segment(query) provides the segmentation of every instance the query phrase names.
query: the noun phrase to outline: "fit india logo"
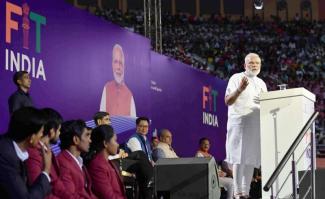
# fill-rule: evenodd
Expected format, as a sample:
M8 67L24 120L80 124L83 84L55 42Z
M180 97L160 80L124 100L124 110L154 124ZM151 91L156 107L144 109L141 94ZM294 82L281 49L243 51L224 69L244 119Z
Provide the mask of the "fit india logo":
M218 118L216 114L217 110L217 101L218 91L213 89L212 86L203 86L202 93L202 110L203 108L202 120L204 125L210 125L208 126L218 127Z
M30 73L33 78L46 80L45 70L43 60L40 58L41 54L41 33L42 27L46 25L46 17L39 14L35 12L31 11L30 6L25 2L21 5L17 5L6 0L5 5L5 41L8 47L5 50L5 70L14 72L24 70ZM20 52L18 52L10 48L14 44L17 48L20 44L22 49L26 49L23 52L32 53L36 52L34 56L30 56ZM35 39L35 49L30 49L30 46L32 39ZM35 27L35 35L30 35L31 27ZM16 38L16 37L22 36L22 41Z

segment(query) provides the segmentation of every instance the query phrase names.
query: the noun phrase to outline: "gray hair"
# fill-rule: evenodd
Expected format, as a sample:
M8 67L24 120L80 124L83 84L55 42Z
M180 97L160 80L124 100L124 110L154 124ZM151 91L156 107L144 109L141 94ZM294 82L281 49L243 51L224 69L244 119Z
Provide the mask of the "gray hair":
M125 60L124 53L121 45L117 44L116 43L113 47L112 53L112 57L114 57L114 54L115 50L119 50L120 51L122 56L122 62L124 67Z
M261 62L261 59L258 54L254 53L250 53L246 55L245 60L245 64L247 64L252 57L257 57Z

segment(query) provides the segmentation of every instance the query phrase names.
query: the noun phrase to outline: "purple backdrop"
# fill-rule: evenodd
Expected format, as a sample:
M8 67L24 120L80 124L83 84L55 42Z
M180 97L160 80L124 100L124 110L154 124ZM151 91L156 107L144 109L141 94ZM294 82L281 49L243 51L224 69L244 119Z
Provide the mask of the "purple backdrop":
M9 117L7 99L16 89L12 81L12 76L16 70L14 65L11 71L12 59L19 59L19 71L22 67L21 59L29 59L31 63L35 58L36 72L40 62L43 63L45 77L41 75L37 78L33 77L32 82L31 94L37 107L52 107L58 110L66 119L80 118L88 121L97 110L98 112L103 87L106 82L113 79L111 63L112 59L112 46L117 43L122 46L125 54L125 80L134 97L137 115L145 115L150 117L153 123L150 132L155 129L166 128L170 129L174 135L174 146L177 153L181 156L193 156L198 146L197 142L200 137L209 137L212 142L212 153L219 159L223 159L225 155L224 145L226 130L226 110L223 99L226 82L215 78L164 56L159 55L150 51L150 43L147 39L89 14L85 11L79 10L61 0L35 1L27 1L31 11L46 18L46 25L41 25L41 48L40 53L36 52L36 26L34 21L29 18L30 27L28 43L29 49L23 49L23 35L22 24L24 17L11 12L11 20L18 22L18 30L11 30L11 43L5 43L6 33L6 2L10 2L21 8L22 1L12 0L8 1L2 0L0 4L0 109L0 132L6 132ZM121 143L134 131L132 130L119 135Z
M218 159L223 159L225 155L226 115L227 110L224 104L224 95L226 82L194 69L182 63L155 53L151 53L151 63L152 69L151 82L152 114L153 126L158 129L165 128L170 129L173 134L173 145L179 156L193 156L198 148L198 142L201 137L206 137L210 138L212 146L211 151L214 156ZM203 94L203 87L210 88L217 92L215 108L213 98L205 103L206 107L203 109L203 95L208 97L210 93ZM218 125L215 123L203 122L203 113L210 113L217 117ZM210 102L212 102L210 110Z
M132 90L137 107L137 113L141 115L149 114L148 104L150 99L142 97L150 95L147 92L149 65L150 51L149 41L145 38L102 20L97 17L89 15L86 11L82 11L72 7L62 1L44 1L38 2L32 1L28 2L32 11L40 14L46 17L47 23L41 30L41 53L36 53L33 46L30 46L30 50L26 50L22 48L22 31L20 27L18 31L12 30L12 44L5 43L5 1L1 1L1 19L1 29L0 42L3 44L0 50L1 69L0 78L0 86L1 94L0 98L1 122L0 128L2 132L5 130L8 119L7 97L16 89L11 79L14 72L6 70L5 65L5 48L9 49L17 53L23 53L32 58L42 59L46 76L46 80L33 78L32 83L31 94L35 102L36 106L41 107L51 106L63 113L65 119L80 118L88 120L99 108L102 90L106 82L113 79L111 63L112 63L112 48L115 43L119 43L123 48L125 55L125 62L126 68L125 77L128 87ZM35 43L35 31L33 26L31 26L30 33L30 45ZM21 27L21 18L15 18Z

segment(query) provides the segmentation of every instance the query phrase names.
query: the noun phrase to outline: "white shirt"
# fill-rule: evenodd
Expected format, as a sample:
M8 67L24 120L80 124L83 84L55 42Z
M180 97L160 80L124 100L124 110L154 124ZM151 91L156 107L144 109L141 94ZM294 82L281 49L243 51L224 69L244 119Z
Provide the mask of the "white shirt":
M69 155L73 158L80 168L82 170L83 163L83 159L79 156L80 157L76 157L67 150L66 150Z
M23 162L29 158L29 155L27 151L22 151L18 145L14 140L13 143L16 154L21 161ZM49 175L44 171L42 173L46 176L49 182L51 182L51 179Z
M171 146L168 144L163 142L159 142L157 147L156 149L157 151L161 150L162 151L157 153L158 157L160 155L165 156L162 158L178 158L178 156Z
M128 140L130 141L127 142L127 146L132 152L137 151L142 151L141 144L137 138L135 137L132 138ZM147 139L146 136L143 136L145 140Z
M259 96L261 92L267 92L267 90L265 82L261 79L256 76L252 77L246 76L243 71L242 73L238 73L233 75L229 80L225 95L229 95L237 90L243 77L245 76L248 78L249 83L245 90L242 92L236 100L234 104L230 105L228 108L228 118L233 119L239 119L243 116L247 115L253 112L255 108L256 109L259 109L260 107L259 103L255 100L259 100ZM240 120L237 122L241 122Z
M120 157L120 155L118 154L114 155L110 155L108 156L108 160L110 160L119 159Z
M205 157L201 152L197 152L195 156L196 157Z
M244 164L253 165L258 168L260 164L260 131L259 112L260 114L259 96L261 92L267 92L266 85L263 80L255 76L251 77L247 76L244 72L233 75L229 80L225 96L229 95L238 89L241 81L245 75L248 79L249 83L246 88L238 97L234 103L228 107L227 135L226 144L226 162L233 164Z
M29 155L27 151L22 151L18 145L14 140L13 143L16 154L21 161L23 162L29 158Z

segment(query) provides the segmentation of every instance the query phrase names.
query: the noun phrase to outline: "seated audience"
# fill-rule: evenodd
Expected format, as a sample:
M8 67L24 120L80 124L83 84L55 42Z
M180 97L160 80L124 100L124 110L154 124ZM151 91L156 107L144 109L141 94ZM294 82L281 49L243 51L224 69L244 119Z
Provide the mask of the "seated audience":
M91 137L92 142L90 148L88 155L89 160L88 169L91 178L93 183L92 185L92 189L96 196L100 199L108 199L106 198L115 199L125 199L126 195L123 183L120 174L119 170L115 164L108 159L109 155L116 155L118 150L119 145L117 142L117 137L113 130L112 126L106 125L101 125L93 129Z
M100 112L95 113L94 117L93 115L93 119L94 121L96 126L105 125L111 125L111 122L109 113L107 112L100 111ZM109 155L108 159L110 160L122 158L125 158L129 155L122 149L120 149L118 153L114 155Z
M227 199L232 199L234 193L233 182L232 178L228 177L226 177L227 175L228 174L220 169L218 169L218 173L219 181L220 186L224 188L227 192ZM210 142L208 138L201 138L199 142L199 147L200 147L196 154L196 157L202 157L209 158L213 157L209 152L210 146Z
M140 117L136 119L136 133L131 136L128 141L127 144L128 149L132 152L138 151L142 151L146 154L149 161L152 161L152 152L150 142L147 137L149 126L150 121L149 120L147 117Z
M159 138L156 136L154 137L152 137L151 142L151 146L153 150L157 148L159 142Z
M111 122L109 113L100 111L100 112L95 113L95 116L94 114L93 119L96 125L97 126L105 124L107 125L111 125Z
M159 134L159 137L160 141L157 146L155 150L154 148L153 155L153 160L156 161L161 158L178 158L177 154L176 154L171 145L172 143L172 136L171 132L167 129L162 129Z
M30 147L35 147L38 145L39 141L43 134L43 127L45 122L41 111L35 108L29 107L23 107L14 112L13 113L10 119L8 131L0 140L0 197L5 198L20 199L24 198L43 199L50 191L50 182L51 180L49 176L51 168L51 152L45 150L45 147L42 147L41 155L44 160L44 165L40 173L35 178L34 182L29 185L27 183L27 175L24 162L29 156L27 149Z
M56 144L59 138L61 126L63 120L60 114L56 111L50 108L42 109L44 116L46 120L44 127L43 135L39 142L39 144L35 147L29 147L28 150L29 157L26 162L28 178L29 185L32 185L40 174L41 174L44 166L44 161L42 155L42 146L45 150L52 151L49 147L50 144ZM57 160L54 154L51 151L52 155L52 166L50 171L51 183L51 194L46 199L65 198L69 197L65 193L65 188L61 180L60 181L59 166Z
M114 160L122 158L121 163L122 161L122 169L128 172L137 174L136 175L136 179L139 185L140 197L145 198L152 198L152 191L150 187L151 181L152 183L153 173L153 167L147 156L144 151L140 150L128 153L125 153L124 150L120 149L119 153L115 155L109 155L108 159L110 160ZM97 126L104 125L108 125L110 124L109 115L107 112L97 112L94 117L95 122Z
M251 198L262 198L262 186L261 179L262 181L261 174L261 169L254 168L256 169L254 169L253 180L251 184L250 195Z
M60 137L61 142L60 146L61 148L61 152L57 157L60 169L60 177L66 189L69 194L69 198L73 199L75 198L92 199L96 198L91 189L91 179L86 169L83 164L83 160L80 155L89 151L89 146L91 141L90 137L91 133L87 128L85 122L81 120L71 120L63 123L62 125Z

